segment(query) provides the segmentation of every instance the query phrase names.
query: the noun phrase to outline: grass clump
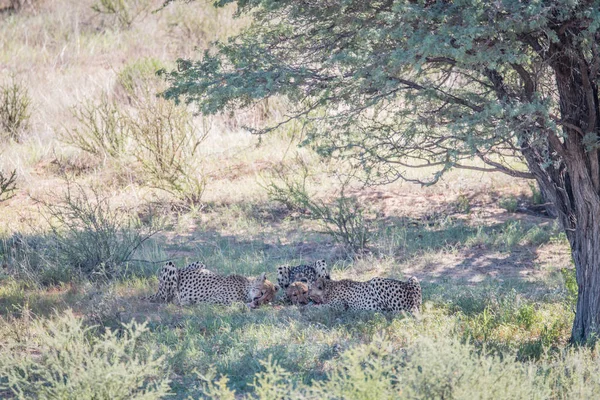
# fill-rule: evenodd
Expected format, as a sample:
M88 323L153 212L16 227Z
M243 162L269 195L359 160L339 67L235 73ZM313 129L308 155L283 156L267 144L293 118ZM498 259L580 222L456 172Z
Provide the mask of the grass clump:
M66 193L56 201L40 201L52 234L52 240L56 250L54 258L58 265L81 272L85 276L91 278L97 277L110 278L121 272L136 250L160 229L153 224L143 225L126 210L112 208L108 198L102 196L94 187L89 195L82 186L68 183Z
M470 201L467 195L464 194L460 194L457 199L455 205L457 212L468 214L469 214L471 210L471 206Z
M101 336L95 336L92 328L86 328L81 318L76 318L72 312L68 311L49 320L34 320L30 327L32 334L27 344L28 351L22 351L23 344L16 341L0 341L4 348L0 355L0 390L10 393L16 398L63 399L160 399L169 394L169 380L166 375L163 358L141 350L142 337L149 331L144 324L140 325L134 322L124 325L120 331L106 330Z
M99 102L87 102L75 107L72 112L78 122L78 126L64 130L62 137L63 142L70 144L90 154L115 161L117 166L130 165L135 159L134 168L138 168L145 185L167 192L187 204L196 204L200 203L206 182L202 169L202 159L199 155L201 145L211 128L207 118L199 126L185 107L163 99L152 96L150 91L146 91L136 98L132 108L123 108L116 102L103 95ZM122 76L127 86L135 90L137 75L130 71Z
M72 145L88 153L98 156L104 157L119 158L124 154L130 136L126 118L120 109L118 104L110 100L106 94L103 94L98 102L88 101L76 106L72 110L72 114L78 123L77 127L70 129L65 129L62 135L62 141Z
M501 198L498 203L500 207L504 209L508 212L511 213L515 213L517 210L519 206L519 202L517 198L513 196L507 196Z
M555 224L551 226L541 226L537 225L529 226L517 220L510 220L506 222L492 227L481 227L477 228L473 235L466 238L465 243L468 246L484 245L500 249L507 251L520 245L533 246L538 246L552 241L553 234L558 231L558 226Z
M162 62L154 58L148 57L150 58L143 58L128 64L118 73L117 80L119 87L124 91L126 95L132 98L137 98L149 95L151 91L155 88L159 80L156 76L156 71L157 71L165 67Z
M32 101L27 88L22 83L18 82L13 78L10 82L0 86L0 126L2 129L4 138L11 139L19 141L22 132L28 128L31 114L31 105Z
M136 146L134 154L141 167L149 186L165 191L189 204L196 204L200 203L206 182L202 169L202 159L199 154L200 146L207 136L210 126L205 119L201 130L196 127L189 112L183 107L162 99L147 100L140 106L138 114L135 118L131 116L128 121Z
M529 182L528 184L531 191L531 200L532 204L537 205L544 204L545 200L543 195L536 182Z

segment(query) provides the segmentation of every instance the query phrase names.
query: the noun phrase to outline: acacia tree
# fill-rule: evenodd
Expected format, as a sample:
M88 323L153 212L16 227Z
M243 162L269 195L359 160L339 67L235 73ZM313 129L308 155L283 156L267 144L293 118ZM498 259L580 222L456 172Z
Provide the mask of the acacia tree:
M463 0L218 0L217 7L236 2L239 14L252 15L252 24L239 35L216 45L198 61L178 60L178 70L166 74L171 83L164 96L197 104L203 113L216 113L250 106L257 101L276 95L290 99L291 111L281 124L300 118L305 124L307 141L326 155L346 158L365 171L372 184L402 179L432 185L450 168L473 168L489 171L500 171L518 177L535 179L546 197L552 202L571 247L579 290L572 340L582 343L600 332L600 158L598 83L600 76L600 1L524 0L473 1ZM427 181L410 174L411 168L436 168ZM475 167L468 159L480 158L486 167ZM515 168L514 156L522 159L526 168ZM265 133L275 125L256 132Z

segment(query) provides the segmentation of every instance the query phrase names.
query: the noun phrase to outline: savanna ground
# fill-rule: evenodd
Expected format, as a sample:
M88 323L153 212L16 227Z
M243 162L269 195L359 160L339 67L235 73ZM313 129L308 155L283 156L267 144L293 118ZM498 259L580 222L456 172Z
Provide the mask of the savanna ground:
M249 112L206 118L154 97L165 84L153 74L159 68L173 68L178 57L198 57L211 40L227 37L249 22L232 18L232 8L216 10L207 2L173 3L153 14L161 3L58 0L6 2L0 4L0 81L5 91L14 88L30 102L21 124L2 127L0 170L5 178L16 170L16 189L5 193L0 204L0 398L151 398L155 397L198 398L591 398L600 388L600 369L595 348L573 348L568 345L576 290L567 243L555 221L539 213L539 192L527 182L503 175L455 170L434 187L423 188L400 182L370 188L344 182L345 165L320 158L308 148L299 146L303 130L294 124L262 138L249 135L242 127L262 124L285 112L285 103L258 104ZM251 311L243 307L157 305L139 299L157 289L156 271L169 259L181 266L199 259L215 272L255 275L265 271L273 282L277 266L327 259L334 279L366 280L377 275L403 279L415 275L422 281L424 302L422 316L337 312L317 307L284 306L280 302ZM351 231L340 234L334 223L345 220Z

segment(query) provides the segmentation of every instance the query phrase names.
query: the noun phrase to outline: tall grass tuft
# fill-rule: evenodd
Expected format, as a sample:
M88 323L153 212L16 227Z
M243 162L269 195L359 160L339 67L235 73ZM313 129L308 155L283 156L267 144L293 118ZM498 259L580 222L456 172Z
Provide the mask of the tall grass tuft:
M157 88L163 81L156 76L156 71L165 68L164 64L160 61L154 58L142 58L126 65L118 74L116 92L123 91L130 101L133 99L142 99L151 95L157 92Z
M169 380L166 375L164 359L142 350L142 338L148 331L145 325L133 322L125 325L118 331L108 330L98 337L93 334L93 328L85 328L82 319L68 311L49 320L36 320L31 324L32 338L27 344L27 351L23 351L23 344L15 341L4 342L0 358L0 393L11 393L15 398L64 399L159 399L169 394Z
M27 88L23 83L16 81L14 77L10 82L0 86L0 128L2 128L1 137L7 138L19 141L22 134L28 127L31 114L31 105L32 101Z
M78 126L71 128L67 128L63 131L61 139L65 143L70 144L84 151L97 156L117 158L123 155L130 136L126 118L117 103L109 99L107 94L103 94L98 102L94 102L89 100L78 105L72 108L72 114L78 123Z
M200 203L206 182L202 169L202 160L199 149L202 143L206 138L210 129L208 122L205 118L200 129L195 125L190 114L185 107L176 105L172 102L161 99L147 99L139 102L137 115L129 117L128 122L136 147L134 154L141 167L148 185L167 192L179 199L189 204L196 204Z
M67 189L63 196L51 201L39 201L50 228L56 249L55 262L80 272L85 276L91 278L109 278L113 277L121 272L134 253L145 241L158 232L159 228L154 224L142 225L139 220L133 217L125 210L112 207L109 202L109 198L102 196L97 189L92 188L90 194L81 186L67 182Z

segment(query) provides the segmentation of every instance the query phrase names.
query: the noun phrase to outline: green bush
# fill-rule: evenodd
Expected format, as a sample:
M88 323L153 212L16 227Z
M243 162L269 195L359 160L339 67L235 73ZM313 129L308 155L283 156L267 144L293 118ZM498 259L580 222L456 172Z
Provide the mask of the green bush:
M519 204L518 200L516 197L512 196L505 196L507 197L502 197L499 201L499 206L507 211L507 212L512 213L516 212L518 208Z
M325 380L308 383L298 382L286 371L271 362L265 364L265 371L257 375L254 386L256 394L261 393L257 398L266 399L296 398L301 399L363 399L367 400L396 399L544 399L552 397L553 381L545 379L545 371L539 371L527 363L516 362L513 357L498 357L475 350L472 346L453 339L434 340L422 337L407 347L398 350L392 342L376 340L371 344L358 346L344 352ZM217 393L217 386L216 382L211 388Z
M93 329L84 327L82 319L75 316L69 311L62 315L57 315L53 320L33 321L31 329L35 333L27 343L27 351L23 351L23 343L13 342L3 343L3 350L0 354L0 392L5 391L20 399L32 398L41 399L159 399L169 394L169 380L166 373L164 359L141 350L142 336L147 332L147 328L134 322L124 325L118 332L109 330L98 337L93 335Z
M158 60L153 58L143 58L131 63L127 64L119 73L117 77L118 86L129 96L135 98L150 94L151 91L156 91L156 85L163 80L156 76L156 71L166 67Z
M95 277L110 278L119 273L135 252L144 242L157 232L159 228L153 225L143 225L125 210L118 208L111 207L108 198L102 197L96 189L92 188L89 195L83 187L67 182L67 190L62 196L49 201L40 201L45 216L51 230L55 248L54 262L64 267L69 267L81 272L85 276L91 278Z
M88 101L72 108L72 114L79 124L74 128L68 128L63 131L61 140L91 154L104 157L119 158L124 152L130 136L127 121L118 104L110 100L106 94L103 94L98 102Z
M22 83L18 82L13 78L11 82L0 86L0 126L6 138L10 138L18 141L22 132L28 128L31 109L31 99L27 89Z

